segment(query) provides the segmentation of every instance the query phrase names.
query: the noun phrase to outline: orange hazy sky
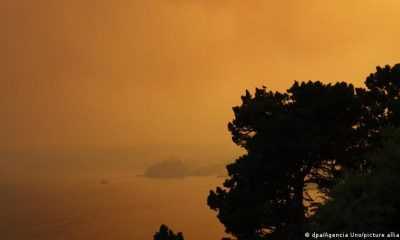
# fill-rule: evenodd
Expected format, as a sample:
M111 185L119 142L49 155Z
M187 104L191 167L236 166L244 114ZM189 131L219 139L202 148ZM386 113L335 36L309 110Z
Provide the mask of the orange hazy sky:
M231 107L240 103L240 96L245 89L265 85L272 90L284 90L295 80L348 81L360 86L366 77L378 65L399 63L400 51L400 2L396 0L335 0L274 1L260 0L248 1L236 0L62 0L0 0L0 149L85 146L107 146L161 144L223 144L231 142L226 123L232 119Z

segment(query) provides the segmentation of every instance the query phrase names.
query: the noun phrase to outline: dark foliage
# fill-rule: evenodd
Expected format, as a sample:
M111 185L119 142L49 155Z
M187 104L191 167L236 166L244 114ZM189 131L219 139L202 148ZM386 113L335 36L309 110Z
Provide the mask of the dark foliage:
M383 143L383 149L370 157L373 168L371 173L349 173L338 185L334 187L330 194L331 199L319 208L317 213L312 219L312 231L323 232L373 232L377 233L400 232L400 129L390 129L386 134Z
M393 66L377 67L377 71L366 79L366 89L354 89L352 85L341 83L325 85L320 82L296 83L284 93L267 91L266 88L256 89L253 97L247 90L242 99L242 105L233 108L235 119L227 125L234 142L245 149L247 153L239 158L233 163L227 166L229 177L224 183L224 187L209 192L208 205L218 212L218 218L225 225L226 231L240 240L265 239L302 239L307 214L315 207L307 191L308 184L316 184L319 190L327 193L340 178L341 168L354 173L369 174L373 169L366 153L382 149L382 130L388 126L400 126L400 65Z
M383 129L389 126L395 127L400 126L400 64L397 64L392 67L388 65L384 67L377 67L375 73L371 73L367 78L365 82L367 89L357 89L357 94L362 101L362 114L358 126L358 138L357 147L360 152L367 152L379 150L382 144L381 138ZM352 154L358 158L353 161L359 161L360 170L363 171L368 170L368 161L356 154Z
M164 224L160 226L159 232L156 232L155 236L154 234L154 240L184 240L183 236L181 232L179 232L176 234L165 225Z
M215 191L211 191L207 201L211 208L218 211L218 217L225 226L227 232L232 234L239 239L258 239L271 238L296 239L301 235L305 216L309 209L305 206L304 201L312 201L307 195L306 186L310 183L317 183L321 190L330 187L337 172L337 159L344 159L347 153L347 148L354 139L355 135L354 127L358 119L360 108L353 86L345 83L330 84L326 85L319 82L296 83L285 93L267 91L266 88L256 89L254 97L247 91L242 98L242 105L234 108L235 118L228 126L233 136L233 141L247 150L247 154L242 156L234 163L227 166L229 177L224 183L224 188L218 187Z

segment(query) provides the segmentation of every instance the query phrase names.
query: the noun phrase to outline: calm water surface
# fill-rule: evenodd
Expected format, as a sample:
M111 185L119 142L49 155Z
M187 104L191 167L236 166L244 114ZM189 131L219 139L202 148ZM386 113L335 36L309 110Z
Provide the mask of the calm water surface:
M218 221L214 212L207 207L206 200L209 190L222 183L223 178L211 177L192 177L181 179L153 179L137 177L137 173L125 171L101 172L81 171L59 172L21 170L17 171L9 171L3 168L0 172L0 239L5 240L90 240L148 240L153 239L153 235L163 222L176 231L183 231L186 240L216 240L224 236L223 227ZM106 180L108 184L101 184L101 180Z

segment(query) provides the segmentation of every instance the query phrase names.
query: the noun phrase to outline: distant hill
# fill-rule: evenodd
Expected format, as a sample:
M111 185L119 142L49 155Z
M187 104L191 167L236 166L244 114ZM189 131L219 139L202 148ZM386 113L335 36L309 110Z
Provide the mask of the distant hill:
M189 164L179 160L173 161L165 161L152 165L148 167L144 174L145 177L160 178L181 178L191 176L210 176L215 175L215 176L224 174L225 168L226 163L210 164L202 166L197 165L193 164Z

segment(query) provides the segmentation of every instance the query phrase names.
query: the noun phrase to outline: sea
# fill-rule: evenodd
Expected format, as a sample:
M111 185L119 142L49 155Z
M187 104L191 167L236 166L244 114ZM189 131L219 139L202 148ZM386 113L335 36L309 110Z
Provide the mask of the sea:
M59 170L24 167L14 168L8 168L3 165L0 169L0 240L151 240L161 224L165 224L175 232L182 232L186 240L215 240L225 236L223 226L218 220L215 212L208 208L206 200L210 190L223 183L223 178L214 176L190 177L175 179L166 179L148 178L141 176L142 171L124 170L106 170L96 171L87 169Z

